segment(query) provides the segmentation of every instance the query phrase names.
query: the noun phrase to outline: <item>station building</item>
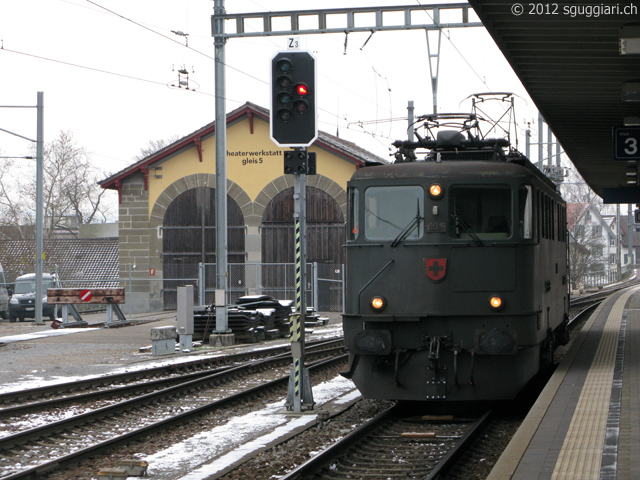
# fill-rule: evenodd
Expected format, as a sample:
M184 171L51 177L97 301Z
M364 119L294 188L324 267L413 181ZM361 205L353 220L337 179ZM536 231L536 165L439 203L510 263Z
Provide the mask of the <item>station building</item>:
M132 282L132 307L134 312L156 311L175 307L175 290L178 285L192 284L198 273L198 264L215 264L216 233L215 202L215 121L98 183L104 188L117 190L119 198L119 265L121 282ZM238 295L264 293L266 265L293 263L295 258L293 232L293 175L284 175L283 153L288 148L278 148L269 137L269 111L252 103L247 103L227 115L227 173L229 289ZM387 161L351 143L321 131L317 140L307 149L317 155L317 175L307 175L307 262L335 265L344 264L344 225L346 218L346 185L353 172L368 161L383 162ZM205 272L207 304L215 286L215 266ZM231 270L243 265L242 273L234 274Z

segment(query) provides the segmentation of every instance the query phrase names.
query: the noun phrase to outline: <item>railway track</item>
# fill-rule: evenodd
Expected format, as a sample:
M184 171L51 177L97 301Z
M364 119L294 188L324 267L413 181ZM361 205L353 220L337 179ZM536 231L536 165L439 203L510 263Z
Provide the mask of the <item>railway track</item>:
M0 479L5 480L38 478L43 472L71 465L88 456L94 455L131 440L159 432L173 425L181 425L189 420L227 406L241 404L251 398L287 386L292 358L287 354L279 354L268 358L251 361L241 365L221 367L221 371L189 373L181 381L174 378L165 379L170 385L153 387L154 391L103 406L105 398L115 396L107 390L77 396L76 401L90 403L77 408L64 398L11 407L2 410L0 427L5 433L0 439ZM325 345L307 349L307 359L310 370L322 369L347 359L342 346L329 347ZM123 387L129 389L146 389L145 385ZM20 425L31 427L20 429ZM58 416L55 411L63 411ZM96 405L96 397L100 403Z
M148 382L153 379L159 379L163 378L170 382L171 378L178 378L185 373L200 372L206 374L216 370L238 365L251 360L279 355L288 355L290 351L290 344L232 354L201 358L190 361L114 374L106 375L68 382L10 392L0 393L0 415L2 415L2 406L12 406L41 399L67 398L80 392L87 393L107 390L112 392L115 385L124 386L131 385L137 382ZM311 342L307 343L307 350L314 351L333 348L344 344L342 337L337 339Z
M452 465L488 422L491 412L487 411L476 419L457 419L446 416L403 416L401 404L397 404L384 411L285 476L280 480L303 480L315 478L322 478L328 480L379 478L433 479L444 472Z
M640 281L639 279L634 277L630 280L604 287L599 291L587 294L581 295L578 297L571 298L571 308L585 308L595 303L599 303L605 299L610 295L630 286L638 285Z

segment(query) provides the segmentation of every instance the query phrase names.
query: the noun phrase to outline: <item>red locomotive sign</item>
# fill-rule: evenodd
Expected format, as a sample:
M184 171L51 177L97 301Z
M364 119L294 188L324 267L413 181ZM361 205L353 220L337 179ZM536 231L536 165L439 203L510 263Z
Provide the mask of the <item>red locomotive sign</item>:
M433 258L427 259L425 258L426 275L429 280L436 283L442 281L446 277L447 267L447 258Z

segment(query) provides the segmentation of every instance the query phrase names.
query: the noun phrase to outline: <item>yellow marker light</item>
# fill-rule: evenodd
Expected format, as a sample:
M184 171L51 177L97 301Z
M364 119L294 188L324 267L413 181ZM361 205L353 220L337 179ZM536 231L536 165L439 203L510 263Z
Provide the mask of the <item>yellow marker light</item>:
M489 302L491 307L496 310L500 310L503 306L503 302L500 296L494 296L492 297L491 297Z
M443 196L444 191L442 187L438 184L434 183L429 188L429 197L436 200L439 199Z
M370 303L371 307L374 311L379 312L383 311L386 306L386 300L381 296L376 296L371 299Z

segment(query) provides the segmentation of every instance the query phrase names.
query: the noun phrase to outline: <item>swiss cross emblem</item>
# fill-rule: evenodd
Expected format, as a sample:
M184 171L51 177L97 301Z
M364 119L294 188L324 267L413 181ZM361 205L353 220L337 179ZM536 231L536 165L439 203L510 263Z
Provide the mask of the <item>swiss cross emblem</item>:
M426 275L429 280L436 283L444 280L446 274L447 258L433 258L427 259L425 258Z

